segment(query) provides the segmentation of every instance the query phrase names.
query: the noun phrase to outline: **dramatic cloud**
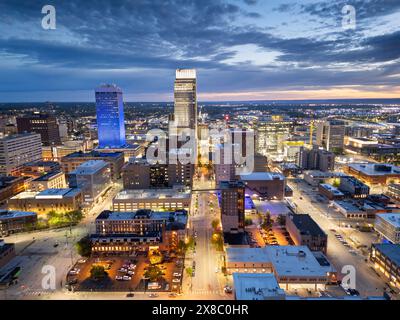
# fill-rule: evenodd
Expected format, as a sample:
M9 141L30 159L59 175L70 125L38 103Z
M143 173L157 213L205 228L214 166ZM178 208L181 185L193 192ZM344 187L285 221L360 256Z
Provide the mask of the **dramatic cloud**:
M41 29L41 5L34 1L10 0L0 2L0 69L0 100L53 99L93 99L92 89L102 82L116 82L134 100L146 99L159 100L171 97L174 69L183 67L199 69L199 89L204 93L203 97L247 97L254 93L277 91L281 92L319 90L356 86L360 96L376 91L391 96L398 91L400 56L400 2L387 0L317 1L193 0L141 0L51 1L57 12L57 30L45 30ZM355 30L341 29L342 9L345 4L354 5L357 13L357 26Z

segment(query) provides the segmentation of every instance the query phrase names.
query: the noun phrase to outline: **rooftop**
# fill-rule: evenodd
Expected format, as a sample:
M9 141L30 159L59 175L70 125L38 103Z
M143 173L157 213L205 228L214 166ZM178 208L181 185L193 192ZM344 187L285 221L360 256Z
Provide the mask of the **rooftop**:
M316 257L307 246L268 246L261 248L239 248L229 247L226 249L227 253L227 260L230 262L245 262L250 263L254 262L271 263L276 273L280 276L317 276L325 277L328 271L329 272L333 270L329 263L328 267L325 262L321 265Z
M82 189L76 188L63 188L59 189L47 189L43 191L39 192L30 192L28 191L22 192L18 194L11 198L12 199L62 199L66 197L73 197L80 193Z
M342 192L335 187L329 184L320 184L319 186L329 191L333 194L338 196L343 195L345 195Z
M307 214L296 214L294 215L290 215L290 218L301 234L304 234L314 236L321 236L323 237L327 235L312 218Z
M129 190L124 190L118 193L114 199L117 200L126 200L133 199L137 200L150 199L165 199L169 198L174 199L190 199L191 195L190 190L172 188L174 189L151 189Z
M377 218L379 217L395 227L399 229L400 227L400 213L380 213L382 214L377 214Z
M391 164L378 164L372 163L366 164L356 163L352 163L354 164L350 164L347 166L366 175L373 175L378 176L382 175L395 174L399 174L400 176L400 167L395 166Z
M238 273L233 273L233 279L235 291L236 300L260 300L281 299L285 299L285 294L284 290L280 288L274 274L260 274Z
M22 217L29 216L36 216L38 215L34 212L20 211L18 211L0 210L0 219L6 219Z
M251 181L270 180L283 180L285 179L284 175L280 174L281 173L267 172L253 172L253 173L246 175L240 175L240 179L244 181Z
M33 180L34 181L47 181L54 177L64 173L60 172L62 171L57 170L56 171L52 171Z
M124 212L112 211L106 210L101 212L95 220L132 220L141 218L155 220L165 220L169 222L180 222L186 225L187 217L187 213L185 210L169 211L162 211L158 212L146 209L139 209L139 210L128 212Z
M98 158L114 158L123 157L123 153L121 152L102 152L96 151L86 152L78 151L65 156L64 159L75 158L86 158L84 157L91 158L91 157Z
M108 164L107 162L103 160L90 160L83 163L70 173L71 175L75 174L79 174L83 175L83 174L87 175L94 174L105 167L109 165Z

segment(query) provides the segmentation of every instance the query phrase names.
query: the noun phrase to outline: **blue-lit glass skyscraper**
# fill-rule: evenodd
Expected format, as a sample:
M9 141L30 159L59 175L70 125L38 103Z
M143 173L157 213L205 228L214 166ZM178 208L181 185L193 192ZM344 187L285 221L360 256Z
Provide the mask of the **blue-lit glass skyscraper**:
M116 86L106 84L108 85L103 85L96 89L95 94L98 131L99 148L120 148L126 145L123 101L122 94L122 90Z

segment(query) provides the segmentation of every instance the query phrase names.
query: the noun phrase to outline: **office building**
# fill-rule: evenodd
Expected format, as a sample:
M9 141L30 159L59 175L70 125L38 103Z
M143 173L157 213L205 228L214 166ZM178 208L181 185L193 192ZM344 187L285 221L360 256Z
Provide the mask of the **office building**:
M226 250L226 269L228 274L241 273L252 274L262 273L266 274L270 273L274 274L281 288L288 290L294 289L298 287L308 288L316 290L321 289L325 289L326 285L337 281L337 272L324 255L320 252L313 252L306 246L267 246L260 248L240 248L228 247Z
M92 251L96 253L104 252L121 253L134 252L139 249L145 249L149 246L163 245L169 248L176 247L180 240L184 240L186 235L187 212L183 210L177 211L155 211L142 209L136 211L124 212L103 211L96 219L96 234L91 234L92 247Z
M75 152L66 156L61 159L61 167L63 172L67 175L78 167L85 162L92 160L102 160L108 163L110 167L110 171L111 179L115 181L121 178L121 171L124 164L124 156L122 152L104 152L93 151L89 152Z
M240 180L244 183L246 188L246 192L269 200L281 200L285 197L286 183L286 179L282 174L273 172L256 172L246 175L240 175Z
M245 184L241 181L224 181L219 184L220 193L219 191L219 198L221 213L221 221L224 234L225 233L236 233L244 231L245 209Z
M25 185L25 180L23 177L5 176L0 176L0 203L4 203L6 200L15 195L21 192L25 191L26 183Z
M369 195L370 191L370 189L368 186L357 179L351 176L340 177L340 183L338 189L346 195L347 195L353 198L365 198Z
M365 164L357 163L353 163L347 165L343 167L343 171L348 174L353 176L365 183L369 185L387 185L390 183L396 183L400 182L400 168L394 165L390 164L379 164L371 163Z
M214 161L214 165L215 177L216 185L219 185L220 182L225 181L231 181L235 179L235 168L233 155L228 155L230 156L226 157L223 144L216 146L216 154L219 154L219 159L215 159L219 161Z
M54 171L52 171L41 176L31 181L28 188L29 191L33 191L40 192L47 189L60 189L65 188L67 187L65 175L64 173L58 170Z
M268 157L274 160L283 159L285 142L289 139L292 129L293 123L284 116L270 116L272 117L260 118L255 128L256 144L256 152L260 154Z
M334 170L335 160L335 154L331 152L321 149L317 146L313 146L312 148L301 147L297 156L297 164L301 169L306 170L317 170L325 172Z
M370 256L370 259L376 271L386 279L393 288L400 289L400 244L372 244Z
M119 192L113 200L113 210L125 212L135 211L141 209L162 210L180 210L185 209L189 212L191 200L191 194L189 190L181 187L176 187L171 189L150 189L124 190Z
M245 301L254 300L285 300L286 296L285 292L279 285L274 274L270 273L266 274L260 273L253 274L255 273L239 273L235 272L233 275L233 284L234 290L235 300L247 300Z
M145 158L135 159L137 158L132 158L122 169L122 176L124 189L134 189L165 188L169 188L175 185L182 185L190 187L192 186L192 180L194 172L194 165L190 163L186 164L182 164L179 160L176 164L171 163L165 164L149 164Z
M289 214L286 218L286 228L295 244L299 246L306 246L312 251L320 251L326 254L327 253L328 239L327 235L311 217L307 214Z
M374 227L377 232L382 236L382 238L395 244L400 244L400 213L382 213L376 215L375 223Z
M343 199L345 195L337 188L329 184L323 183L322 183L318 185L318 189L319 193L327 198L327 199L332 200L341 200Z
M95 203L104 193L110 186L111 182L110 170L109 165L106 161L102 160L91 160L83 163L74 170L69 173L69 187L74 188L79 188L82 190L83 198L83 202L85 206L89 206Z
M59 132L59 128L56 117L48 114L35 113L29 116L19 117L16 118L18 133L35 133L40 134L42 143L45 146L49 146L61 144L61 141Z
M0 210L0 236L4 237L5 236L16 233L31 230L36 226L37 220L37 214L34 212L14 211L4 210Z
M395 184L391 183L393 184L389 184L386 193L386 195L393 199L398 200L400 200L400 184Z
M34 178L34 179L42 176L48 173L56 171L60 171L60 165L58 162L52 161L45 161L39 160L41 161L35 161L24 164L20 171L20 175L26 177Z
M40 135L35 133L25 133L5 137L0 140L0 175L19 175L20 171L24 164L33 161L42 160L42 148Z
M98 130L99 148L119 148L125 146L126 142L125 134L124 111L123 99L122 94L122 90L116 86L106 84L108 85L103 85L96 89L95 93L96 103L97 126Z
M296 162L298 158L298 156L302 148L304 148L304 142L302 141L286 141L283 143L284 149L284 154L283 152L284 161L289 162Z
M67 213L73 211L82 209L82 191L77 188L65 188L63 189L48 189L41 192L23 192L9 199L8 204L8 209L16 211L31 211L37 213L38 216L45 215L51 211L54 211L58 213Z
M174 85L174 118L175 124L178 129L178 135L179 133L179 128L189 128L195 130L197 135L197 119L198 115L197 108L197 97L196 70L192 69L177 69L176 72L176 77Z
M317 132L316 141L317 145L322 147L327 150L333 152L342 152L344 147L345 123L339 120L327 120L322 122L318 123L317 128Z

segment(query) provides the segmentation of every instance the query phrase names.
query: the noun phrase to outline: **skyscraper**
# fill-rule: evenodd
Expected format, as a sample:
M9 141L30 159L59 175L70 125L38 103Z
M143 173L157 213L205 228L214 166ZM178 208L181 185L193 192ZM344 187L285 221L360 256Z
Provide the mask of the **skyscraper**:
M16 118L18 133L27 133L31 132L40 134L43 145L46 146L58 145L62 143L61 142L59 131L59 126L57 123L57 119L53 116L48 114L34 113L32 115L21 117Z
M114 85L105 84L95 90L97 119L98 130L99 146L101 149L108 148L119 148L125 146L126 142L125 134L124 113L122 93L121 89Z
M196 82L196 70L192 69L176 69L176 78L174 86L174 120L179 132L179 128L189 128L197 131L197 105Z
M345 127L345 123L340 120L328 120L318 124L317 131L317 145L322 147L329 151L336 152L341 152L343 149L344 143Z

